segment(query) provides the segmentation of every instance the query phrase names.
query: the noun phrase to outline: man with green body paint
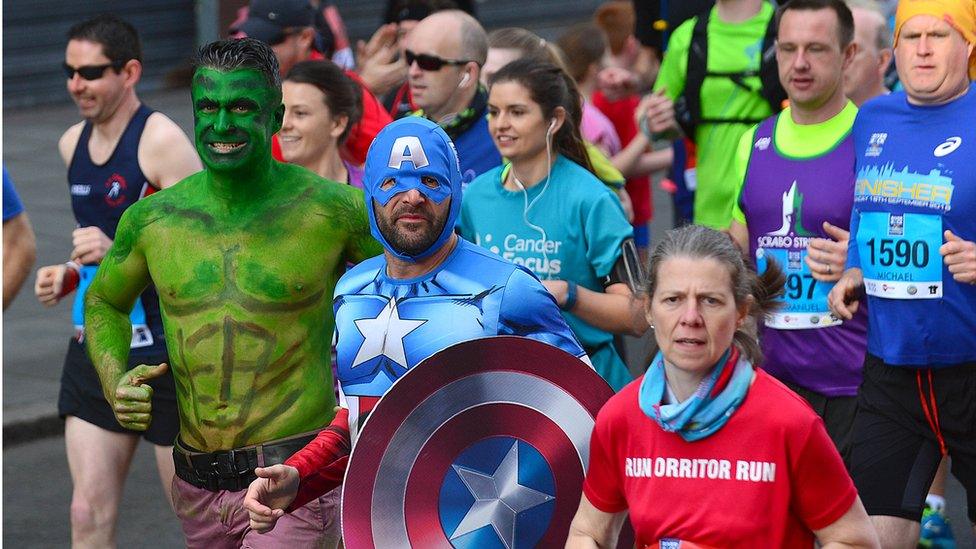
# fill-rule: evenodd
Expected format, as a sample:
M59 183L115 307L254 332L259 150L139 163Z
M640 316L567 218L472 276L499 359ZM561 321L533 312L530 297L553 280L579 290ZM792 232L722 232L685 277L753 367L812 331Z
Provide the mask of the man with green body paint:
M166 365L144 365L125 371L131 333L127 311L151 278L159 293L166 339L176 382L180 415L180 435L174 447L177 476L173 496L189 547L320 545L338 540L338 515L322 507L336 504L338 497L310 502L278 536L253 538L240 502L257 466L281 463L331 421L335 404L330 366L330 344L334 323L331 293L347 261L357 262L383 251L370 234L361 190L323 180L305 169L272 160L270 138L281 126L283 112L277 63L271 48L253 39L211 42L200 51L192 84L196 146L206 169L130 207L120 221L115 243L102 263L86 299L86 338L106 396L122 426L144 430L151 420L151 388L143 382L165 371Z

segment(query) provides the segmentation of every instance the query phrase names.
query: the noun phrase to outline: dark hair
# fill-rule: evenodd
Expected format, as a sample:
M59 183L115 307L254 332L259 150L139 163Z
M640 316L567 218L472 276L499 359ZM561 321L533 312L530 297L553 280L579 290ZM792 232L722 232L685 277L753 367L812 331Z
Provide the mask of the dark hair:
M761 276L750 268L744 256L727 234L699 225L687 225L667 232L662 240L655 248L649 259L646 282L644 288L649 309L658 283L658 276L661 265L666 261L675 257L715 260L726 267L730 275L732 290L736 306L740 307L748 301L750 295L753 299L747 314L757 323L762 322L765 316L779 308L782 303L776 300L784 292L785 276L780 266L773 261L769 261L767 268ZM763 357L754 331L756 327L747 325L734 332L733 343L752 364L761 364Z
M778 32L783 15L788 11L816 11L830 9L834 11L838 20L838 37L841 51L853 42L854 34L854 25L853 16L850 9L843 0L791 0L777 8L775 16L776 28Z
M523 58L511 62L503 67L490 78L489 87L501 82L517 82L529 91L531 99L540 106L544 119L553 118L556 107L563 107L567 113L564 122L552 138L556 151L590 171L594 171L589 159L580 131L582 116L582 101L573 79L560 68L551 63L529 58Z
M592 64L599 63L605 54L607 47L607 42L600 28L591 23L580 23L573 26L558 38L557 43L565 55L567 72L578 82L585 76L587 71Z
M114 64L120 67L130 60L142 61L142 53L141 44L138 33L130 23L114 15L108 14L103 14L72 26L67 33L67 40L82 40L100 44L103 50L103 54Z
M227 72L238 69L255 69L260 71L265 77L268 84L280 90L281 86L281 81L278 62L273 50L264 42L251 38L241 38L215 41L201 47L193 61L194 69L208 68L223 72Z
M361 119L361 104L362 92L358 84L346 75L342 69L332 62L327 60L300 61L286 74L285 81L312 85L321 91L324 95L324 102L333 116L346 116L348 120L345 130L338 138L338 143L343 144L351 129Z

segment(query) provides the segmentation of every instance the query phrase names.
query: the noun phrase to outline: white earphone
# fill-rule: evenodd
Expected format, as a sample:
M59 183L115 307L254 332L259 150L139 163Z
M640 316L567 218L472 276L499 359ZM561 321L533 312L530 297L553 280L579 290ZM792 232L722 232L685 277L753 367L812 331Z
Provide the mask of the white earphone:
M459 83L457 87L460 88L467 84L470 78L469 74L465 73Z
M548 128L547 133L552 133L555 128L557 121L555 118L553 118Z

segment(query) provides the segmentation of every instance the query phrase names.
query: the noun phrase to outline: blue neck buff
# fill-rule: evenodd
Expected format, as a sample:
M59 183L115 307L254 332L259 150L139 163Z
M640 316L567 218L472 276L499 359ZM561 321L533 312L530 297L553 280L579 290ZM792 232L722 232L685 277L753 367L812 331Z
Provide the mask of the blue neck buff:
M740 356L738 349L732 347L719 360L712 370L700 383L694 394L683 402L675 404L661 404L666 388L666 372L662 353L658 352L641 382L638 399L641 410L664 430L677 433L685 440L691 442L710 436L723 426L743 401L754 376L754 370L750 362Z
M392 254L405 261L416 261L429 256L444 246L454 231L461 206L461 178L458 158L454 145L444 131L435 123L420 117L406 117L390 124L383 128L370 146L365 164L363 184L367 209L372 235ZM427 199L439 205L446 199L451 200L448 218L437 240L427 249L417 254L409 255L395 249L383 236L377 225L375 206L385 207L395 195L415 189ZM423 183L423 177L433 177L439 184L435 187ZM381 184L391 179L394 185L381 190Z

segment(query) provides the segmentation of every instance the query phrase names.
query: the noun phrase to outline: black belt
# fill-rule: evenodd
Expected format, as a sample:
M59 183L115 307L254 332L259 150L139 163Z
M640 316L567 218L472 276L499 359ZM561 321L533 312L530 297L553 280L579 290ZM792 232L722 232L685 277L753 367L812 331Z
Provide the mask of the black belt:
M186 449L178 438L173 447L173 453L176 476L195 487L215 492L224 490L229 491L239 491L245 489L256 477L253 470L259 466L263 467L282 463L316 437L318 431L257 445L249 446L233 450L204 453Z

